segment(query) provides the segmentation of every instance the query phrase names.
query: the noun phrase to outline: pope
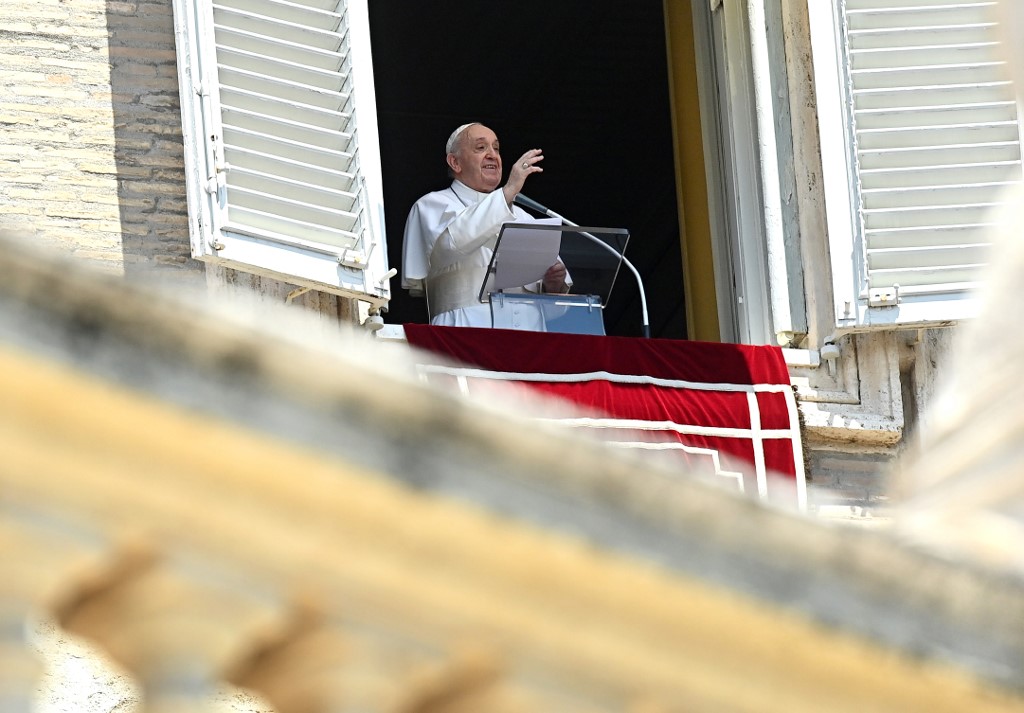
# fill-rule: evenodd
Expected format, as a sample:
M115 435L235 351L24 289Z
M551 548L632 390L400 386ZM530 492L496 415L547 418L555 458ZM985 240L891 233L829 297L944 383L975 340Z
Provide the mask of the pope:
M478 297L499 231L508 222L531 222L534 218L513 203L529 176L542 172L543 152L539 149L529 149L512 165L507 182L499 188L504 173L499 142L494 130L476 122L462 125L453 131L446 144L446 160L452 185L421 197L410 210L404 232L402 286L414 295L426 295L431 324L448 326L491 327L490 305L480 302ZM519 288L520 292L566 293L572 284L563 263L559 260L547 270L542 280Z

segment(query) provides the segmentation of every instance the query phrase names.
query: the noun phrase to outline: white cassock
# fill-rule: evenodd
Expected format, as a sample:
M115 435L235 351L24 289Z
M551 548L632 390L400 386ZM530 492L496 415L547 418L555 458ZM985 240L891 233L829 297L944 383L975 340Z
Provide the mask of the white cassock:
M456 180L448 188L425 195L414 204L407 219L404 236L402 286L416 296L426 295L431 324L445 326L476 327L492 327L490 305L479 301L479 295L500 229L506 222L529 222L535 219L517 206L508 207L501 189L488 193L481 193ZM543 284L536 282L518 291L541 292Z

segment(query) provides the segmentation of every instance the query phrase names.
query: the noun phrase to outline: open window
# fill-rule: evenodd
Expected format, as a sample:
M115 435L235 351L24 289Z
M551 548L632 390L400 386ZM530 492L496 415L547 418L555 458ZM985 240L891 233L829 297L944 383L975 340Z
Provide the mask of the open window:
M308 0L302 5L278 0L173 0L185 151L191 249L197 259L368 302L375 307L385 307L390 297L376 114L366 0Z
M922 326L974 316L972 293L987 257L987 231L992 211L1000 206L1007 186L1021 180L1020 134L1014 93L1000 51L993 3L962 3L910 0L896 4L874 0L834 0L809 3L837 329L854 330L878 326Z
M713 0L692 4L707 174L712 247L715 267L715 291L722 339L742 343L787 345L798 343L808 330L798 218L794 196L793 147L781 5L777 3Z

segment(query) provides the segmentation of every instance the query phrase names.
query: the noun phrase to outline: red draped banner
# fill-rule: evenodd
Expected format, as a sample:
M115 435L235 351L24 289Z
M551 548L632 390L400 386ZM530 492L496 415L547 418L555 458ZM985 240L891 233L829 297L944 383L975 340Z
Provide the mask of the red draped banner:
M715 474L731 480L738 489L774 499L794 499L801 508L806 502L804 466L797 405L781 350L777 347L502 330L409 325L404 326L409 343L463 365L458 367L422 358L421 373L427 378L457 378L460 388L469 390L492 381L521 382L543 393L571 401L581 407L581 414L557 419L569 426L598 430L603 439L626 447L675 452L691 464L714 468Z

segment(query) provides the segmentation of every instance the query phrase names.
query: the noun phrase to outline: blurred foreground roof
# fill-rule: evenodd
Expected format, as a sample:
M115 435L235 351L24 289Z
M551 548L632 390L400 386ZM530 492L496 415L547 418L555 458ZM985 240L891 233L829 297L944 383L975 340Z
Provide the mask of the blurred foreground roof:
M0 538L4 544L0 594L9 620L40 612L93 641L152 690L187 666L192 675L259 689L283 712L319 710L311 692L350 703L329 710L637 710L1019 710L1024 703L1024 581L1012 564L902 536L900 527L860 529L823 522L721 490L702 479L538 423L505 402L478 403L430 388L415 378L413 350L375 343L367 333L327 334L297 310L277 310L226 296L184 295L90 271L80 265L7 241L0 251Z

